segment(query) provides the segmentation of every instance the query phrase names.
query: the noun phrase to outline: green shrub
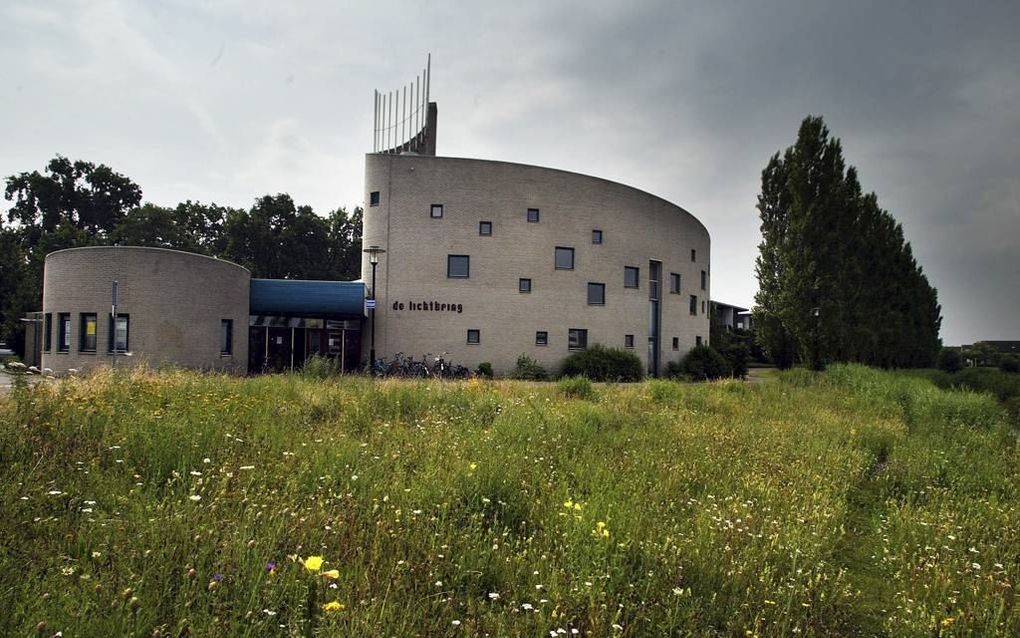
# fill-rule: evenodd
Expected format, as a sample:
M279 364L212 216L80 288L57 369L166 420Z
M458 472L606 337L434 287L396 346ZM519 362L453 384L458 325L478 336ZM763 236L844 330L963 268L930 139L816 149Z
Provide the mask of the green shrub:
M594 387L590 379L584 376L573 376L563 378L558 382L557 386L560 393L566 397L590 400L594 400L597 395Z
M730 373L729 365L721 354L709 346L702 345L691 349L683 358L680 363L683 373L690 378L697 381L710 380L728 377Z
M475 375L489 379L492 379L494 375L492 365L490 362L481 362L475 371Z
M682 365L679 361L668 361L665 367L664 374L665 378L676 379L681 379L686 378Z
M573 353L564 360L561 371L563 376L583 376L593 381L610 381L627 382L640 381L643 376L643 366L639 357L632 352L617 348L607 348L598 343L588 349L580 352Z
M750 351L747 345L741 342L735 341L731 341L729 344L719 350L719 352L726 361L732 376L741 379L746 378L748 371L748 361L750 357Z
M317 354L307 358L301 369L301 375L310 378L325 379L342 373L341 365L338 359Z
M963 359L958 349L952 348L942 348L939 353L936 364L939 369L947 372L954 373L963 369Z
M548 377L546 370L539 363L529 356L525 354L521 354L517 360L512 378L522 380L546 380Z
M1005 355L1000 360L999 367L1001 371L1013 374L1020 373L1020 357L1013 355Z

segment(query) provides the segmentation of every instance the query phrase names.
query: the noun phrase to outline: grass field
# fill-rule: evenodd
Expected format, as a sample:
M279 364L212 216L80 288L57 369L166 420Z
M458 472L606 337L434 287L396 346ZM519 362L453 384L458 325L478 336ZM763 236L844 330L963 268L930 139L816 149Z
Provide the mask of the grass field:
M688 386L664 381L596 387L510 382L375 382L357 377L323 382L294 375L242 379L177 372L96 375L16 390L0 402L0 635L81 636L348 636L1020 635L1020 448L1015 427L992 396L937 389L929 380L838 365L822 376L793 370L762 384L730 382Z

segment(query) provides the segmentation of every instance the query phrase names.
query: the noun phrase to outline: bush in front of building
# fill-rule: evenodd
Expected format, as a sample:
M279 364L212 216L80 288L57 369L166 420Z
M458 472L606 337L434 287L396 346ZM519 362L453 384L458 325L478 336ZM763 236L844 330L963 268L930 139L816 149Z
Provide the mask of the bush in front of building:
M310 378L325 379L342 373L340 362L335 358L328 357L316 354L307 358L301 369L301 375Z
M476 369L475 372L476 375L487 379L492 379L494 375L492 366L491 362L481 362Z
M940 351L937 358L937 368L946 372L953 373L958 372L963 369L963 358L959 350L955 348L947 348L943 347Z
M1000 359L999 366L1000 370L1004 372L1013 374L1020 373L1020 357L1013 355L1005 355Z
M548 375L544 367L539 364L536 360L525 354L521 354L517 360L514 371L511 376L515 379L522 380L546 380Z
M696 381L703 381L729 377L731 373L729 365L724 357L712 347L705 345L701 345L692 349L681 359L679 367L683 376Z
M632 352L617 348L609 348L596 344L586 350L572 354L565 359L562 365L561 374L566 377L583 376L593 381L632 382L640 381L643 377L644 370L640 358Z
M561 378L557 385L558 390L564 397L588 400L594 400L598 397L596 391L590 379L584 376L574 376Z

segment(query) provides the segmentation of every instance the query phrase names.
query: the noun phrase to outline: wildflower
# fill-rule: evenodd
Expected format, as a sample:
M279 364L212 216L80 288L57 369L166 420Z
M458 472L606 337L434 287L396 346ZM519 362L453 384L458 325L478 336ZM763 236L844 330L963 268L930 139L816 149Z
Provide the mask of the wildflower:
M596 525L596 529L593 530L593 535L597 538L607 538L611 535L604 521L598 521Z
M224 575L221 573L217 572L212 575L212 580L218 582L222 581L224 579Z
M461 623L461 621L459 620L453 620L451 624L454 626L459 626Z
M342 611L346 608L343 604L335 600L327 603L322 606L323 611L330 613Z
M252 465L247 465L243 466L241 466L237 469L244 471L247 471L254 470L256 466Z
M202 497L198 494L194 494L190 496L189 495L189 499L194 502L196 502L200 501Z
M469 471L474 472L477 468L478 467L477 463L473 462L469 464Z
M320 570L323 563L323 556L310 556L301 562L307 571L316 572Z
M275 573L275 571L277 567L277 565L275 561L268 561L265 566L266 571L267 571L271 574Z
M339 578L339 571L336 569L330 569L332 570L325 571L321 573L321 577L329 579L334 580Z
M495 600L499 599L500 595L498 593L494 592L490 592L487 597L491 600Z
M951 627L955 622L955 618L953 617L947 617L941 621L941 623L942 627L947 628Z

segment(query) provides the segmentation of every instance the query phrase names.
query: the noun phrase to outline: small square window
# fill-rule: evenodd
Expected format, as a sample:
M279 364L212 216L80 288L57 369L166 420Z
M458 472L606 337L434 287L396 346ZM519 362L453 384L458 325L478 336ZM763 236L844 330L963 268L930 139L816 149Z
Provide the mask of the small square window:
M704 269L701 272L701 287L702 291L707 290L707 273Z
M470 257L466 255L448 255L448 278L469 278L470 274Z
M519 278L519 293L530 293L532 289L532 282L530 278Z
M681 278L680 274L676 273L670 273L670 292L673 294L679 294L681 291Z
M467 344L480 344L480 329L467 329Z
M629 267L628 265L625 269L625 279L624 284L625 288L639 288L640 276L640 269L636 267Z
M492 221L480 221L479 224L479 235L484 236L492 236Z
M698 305L698 297L692 294L689 298L689 309L690 315L697 315Z
M592 244L603 244L603 232L595 228L592 232Z
M634 334L625 334L624 347L626 348L634 348Z
M574 249L569 247L555 247L555 269L574 270Z
M584 350L587 346L587 329L568 329L568 349L573 350Z
M373 207L379 205L380 199L380 191L374 191L370 193L370 198L369 205Z
M587 289L587 301L588 305L605 305L605 283L595 283L589 282Z
M694 262L696 261L696 249L691 249L691 261Z
M675 351L679 350L679 338L677 337L673 337L672 340L672 349Z
M528 208L527 211L527 221L530 223L538 223L540 213L539 209L535 208Z
M537 331L536 333L535 344L539 346L548 346L548 335L547 331Z
M700 346L699 347L703 345L702 338L701 336L696 336L696 346Z
M444 211L444 206L441 204L432 204L430 210L430 218L442 218Z

